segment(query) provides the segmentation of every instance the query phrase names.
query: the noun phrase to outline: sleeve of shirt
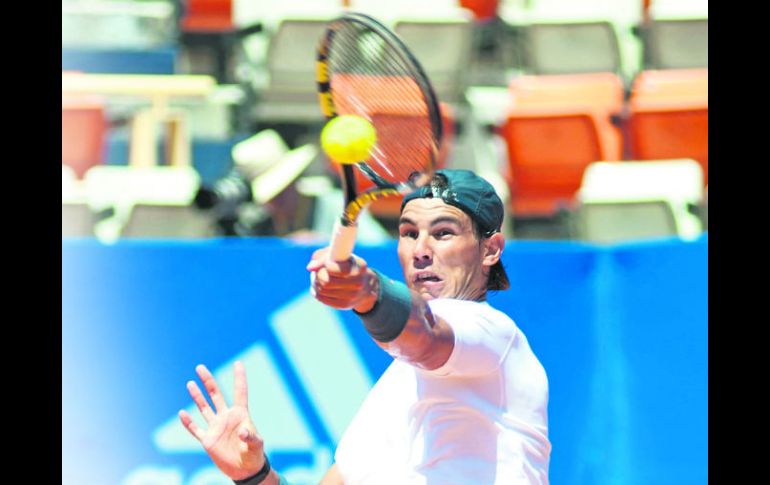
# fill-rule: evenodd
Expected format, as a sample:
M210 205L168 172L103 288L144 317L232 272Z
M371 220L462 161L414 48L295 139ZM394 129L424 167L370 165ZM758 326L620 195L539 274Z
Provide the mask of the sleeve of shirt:
M487 374L497 369L503 362L519 333L515 323L504 314L484 303L453 300L434 300L429 303L432 312L451 326L454 336L454 347L446 363L437 369L428 372L433 375L446 376L477 376Z

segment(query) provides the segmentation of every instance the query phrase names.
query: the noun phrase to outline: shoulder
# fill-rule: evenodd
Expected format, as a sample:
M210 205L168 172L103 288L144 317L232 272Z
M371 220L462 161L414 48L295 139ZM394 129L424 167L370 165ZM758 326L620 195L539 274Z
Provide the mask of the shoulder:
M451 326L454 336L454 348L445 365L435 371L436 375L479 375L491 372L498 368L517 339L518 330L512 319L502 312L492 307L489 303L448 299L429 300L429 306L435 317L439 318Z
M490 331L501 332L505 334L515 333L517 329L514 321L506 314L485 302L444 298L429 301L428 305L433 313L447 322L453 327L460 326L478 326Z

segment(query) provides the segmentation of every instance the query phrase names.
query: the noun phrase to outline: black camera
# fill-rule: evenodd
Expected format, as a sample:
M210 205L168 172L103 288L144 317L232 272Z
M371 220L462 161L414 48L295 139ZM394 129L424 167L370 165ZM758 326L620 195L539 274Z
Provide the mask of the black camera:
M269 235L273 233L272 221L268 211L254 202L250 181L238 168L234 168L225 176L215 182L212 187L201 186L195 195L194 204L198 209L212 211L214 215L220 234L227 236L238 236L243 237Z

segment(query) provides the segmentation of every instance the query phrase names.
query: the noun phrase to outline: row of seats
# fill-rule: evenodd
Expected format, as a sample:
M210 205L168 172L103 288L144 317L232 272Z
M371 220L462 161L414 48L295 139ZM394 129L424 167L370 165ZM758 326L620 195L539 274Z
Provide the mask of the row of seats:
M514 217L550 216L573 205L586 168L590 164L597 161L652 160L687 158L696 160L702 169L704 186L708 184L708 69L690 70L660 70L643 72L634 81L629 98L625 98L622 82L616 74L608 73L543 76L525 76L513 79L509 87L510 104L498 132L505 143L508 166L507 180Z
M637 30L642 40L644 64L629 71L619 39L617 23L611 20L581 20L568 22L542 21L524 22L514 25L504 22L498 24L498 29L515 32L511 35L501 34L498 39L500 50L521 52L514 65L498 66L502 70L513 67L513 72L537 75L595 72L611 72L620 76L627 85L640 69L665 69L706 68L708 64L708 18L687 19L654 19ZM252 115L255 120L273 122L308 122L320 120L320 115L316 109L314 55L320 34L338 13L291 15L270 21L265 20L259 39L243 39L240 67L251 72L246 83L255 93L256 101ZM466 87L474 82L471 75L478 52L478 29L483 28L470 11L462 8L447 9L431 15L390 14L384 9L373 11L376 17L391 27L405 42L424 66L442 101L453 104L463 103Z
M616 74L608 73L550 76L524 76L513 79L510 85L510 105L499 133L506 144L508 165L507 179L510 189L511 210L515 218L538 216L552 216L562 210L575 208L578 193L588 166L598 161L641 160L658 160L687 157L698 161L704 187L708 182L708 70L667 70L645 72L636 79L628 103L624 99L622 83ZM451 107L444 104L444 130L448 135L443 146L439 166L444 166L454 130L454 119ZM373 205L372 212L380 217L394 217L398 212L397 200ZM63 110L63 129L82 130L88 117L65 119L65 112L78 114L77 110ZM104 125L97 108L81 105L81 112L91 110L91 122L99 127ZM63 163L73 150L67 151L65 143L69 140L63 132ZM87 167L75 163L76 175L82 176ZM99 144L87 143L85 149L93 149ZM358 182L365 188L367 183L361 176ZM629 155L624 154L624 141Z
M112 166L92 167L83 181L75 178L70 168L62 165L62 237L95 237L106 243L125 238L208 238L222 235L215 213L197 208L193 201L199 186L199 177L190 167L146 167ZM587 165L577 196L577 202L571 238L599 243L610 243L622 240L674 236L690 239L698 237L707 225L707 193L703 193L701 168L694 160L680 159L621 163L597 162ZM342 204L342 194L328 187L318 190L299 189L306 195L312 194L316 201L314 210L306 214L297 211L289 216L293 219L307 219L314 237L324 240ZM388 237L376 220L366 212L360 221L361 237L371 242L381 242ZM255 185L255 191L262 185L265 193L256 195L255 200L275 197L275 175L289 169L286 162L265 173ZM289 156L300 162L299 174L311 150L302 149ZM302 224L295 221L290 225L302 230ZM311 176L299 181L310 182Z

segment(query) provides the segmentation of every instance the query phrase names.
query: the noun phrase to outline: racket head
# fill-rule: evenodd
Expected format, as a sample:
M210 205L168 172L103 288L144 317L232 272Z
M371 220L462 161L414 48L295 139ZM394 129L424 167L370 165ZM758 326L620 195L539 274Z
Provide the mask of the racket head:
M374 183L373 191L380 191L383 195L408 193L428 182L436 167L443 134L441 110L435 93L422 67L401 39L375 19L365 14L350 12L331 22L319 42L317 62L317 79L320 105L324 114L328 120L340 115L352 114L365 118L374 125L378 137L367 159L354 164L359 173ZM342 175L348 203L356 197L355 176L351 165L342 165Z

